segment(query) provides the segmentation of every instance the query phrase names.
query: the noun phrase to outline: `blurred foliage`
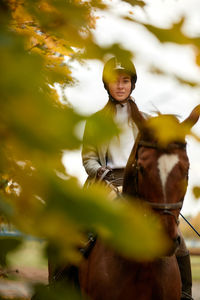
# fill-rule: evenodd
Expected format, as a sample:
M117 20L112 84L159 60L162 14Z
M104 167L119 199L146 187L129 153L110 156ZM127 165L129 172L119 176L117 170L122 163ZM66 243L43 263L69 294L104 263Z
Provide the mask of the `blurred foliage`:
M88 298L82 296L73 288L68 284L69 285L62 286L64 285L59 285L53 288L41 285L39 285L35 286L35 294L33 299L36 300L42 300L46 299L51 300L85 300L83 299L87 300Z
M0 85L1 94L0 101L1 108L0 113L0 210L7 220L13 224L24 233L47 239L51 247L56 245L61 260L68 260L76 264L82 259L77 247L84 245L86 241L83 232L92 229L107 243L112 245L125 255L139 259L144 258L154 257L163 253L166 243L159 224L153 215L144 218L144 212L137 204L110 202L107 198L107 192L99 186L86 190L81 189L76 179L69 177L61 162L62 154L65 149L71 150L80 148L82 142L76 134L76 126L86 118L76 112L68 105L63 105L60 101L55 86L56 82L63 88L74 83L69 64L65 59L66 55L70 60L97 59L104 60L108 53L121 57L133 58L133 53L119 44L115 44L108 47L102 47L97 44L92 32L96 22L95 10L109 10L108 4L100 0L83 1L49 0L1 0L0 5L0 54L1 58L0 67L1 72ZM175 24L169 29L163 29L147 24L142 24L162 42L170 42L182 44L191 44L195 47L197 55L197 64L199 64L199 39L187 37L181 30L184 22L184 17L179 23ZM88 143L98 139L102 143L111 138L117 130L110 117L92 116L88 137ZM181 131L177 124L170 119L157 120L152 126L159 129L157 135L164 142L189 133L186 127ZM1 255L0 261L3 266L6 262L6 253L19 245L17 240L0 240L4 246L0 248ZM145 1L124 0L134 6L145 7ZM56 299L52 294L51 299ZM131 19L132 22L139 22Z
M159 28L152 25L147 24L143 24L150 32L154 34L158 40L162 43L166 43L169 42L179 44L191 44L193 41L193 39L191 39L185 34L184 33L182 29L183 26L185 21L185 19L184 17L177 23L172 24L170 28Z
M200 187L198 186L194 186L193 189L193 193L196 199L200 198Z
M194 58L194 62L199 68L200 64L200 39L199 34L195 36L194 34L192 35L188 34L184 27L188 21L187 16L183 16L173 23L167 28L165 28L154 25L150 21L149 23L140 21L135 18L133 12L127 16L124 16L124 19L132 22L136 24L140 24L144 28L158 40L161 44L171 43L180 46L189 46L193 52ZM199 82L195 82L191 79L188 80L180 77L180 75L169 73L165 70L158 67L154 65L149 67L149 71L154 72L158 74L164 74L176 79L180 84L188 85L192 87L199 87L200 83ZM145 5L148 5L147 1Z
M147 121L147 125L146 123L147 128L151 130L152 134L159 143L161 146L165 146L171 142L175 141L184 142L185 140L186 135L190 133L190 127L188 124L184 124L180 123L176 117L172 115L158 115L157 117L151 118Z
M7 266L7 255L10 251L11 252L17 248L21 243L21 239L13 238L12 237L8 238L4 237L0 237L0 250L1 248L0 255L0 265L4 267Z
M144 1L140 0L122 0L129 3L133 6L138 6L144 8L146 4Z

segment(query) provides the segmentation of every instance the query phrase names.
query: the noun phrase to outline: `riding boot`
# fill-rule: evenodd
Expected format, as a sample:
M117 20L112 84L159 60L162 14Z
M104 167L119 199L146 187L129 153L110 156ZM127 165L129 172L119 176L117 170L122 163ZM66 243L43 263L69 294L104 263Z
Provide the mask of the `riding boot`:
M182 285L182 289L181 300L189 300L187 299L193 300L192 295L192 279L191 268L190 257L189 253L183 256L176 256L181 276Z
M53 296L56 292L63 293L65 288L69 289L67 288L71 285L71 288L76 290L77 295L80 294L80 288L78 274L78 269L76 266L70 265L61 268L57 267L54 271L52 269L51 272L52 272L49 276L49 283L46 287L45 285L41 290L36 291L34 295L31 298L31 300L39 300L44 299L44 295L45 295L45 299L50 299L53 292ZM68 291L67 289L66 292ZM81 298L76 298L79 299Z
M51 286L58 285L62 285L66 283L68 283L73 286L77 289L79 289L79 282L78 267L74 265L73 265L70 264L63 267L59 268L58 267L54 274Z
M63 262L62 264L56 260L55 256L49 251L48 254L48 261L49 285L50 288L53 288L57 286L60 286L65 283L68 283L73 286L76 287L79 285L78 276L78 267L68 262Z

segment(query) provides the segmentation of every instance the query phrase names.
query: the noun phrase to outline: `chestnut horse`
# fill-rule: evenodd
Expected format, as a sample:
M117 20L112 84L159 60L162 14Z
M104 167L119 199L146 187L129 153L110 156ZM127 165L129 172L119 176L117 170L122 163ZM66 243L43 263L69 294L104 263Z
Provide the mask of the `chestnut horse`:
M83 294L87 294L91 300L131 300L135 299L140 300L180 300L181 296L181 282L179 270L174 252L180 241L178 230L178 219L183 200L186 190L189 165L186 149L186 145L185 140L174 141L162 148L157 142L148 128L147 122L136 106L132 108L132 116L140 132L140 138L133 148L126 167L124 176L123 193L141 199L141 201L145 201L158 213L165 230L171 242L171 248L166 257L147 262L138 262L131 259L124 258L98 240L97 241L89 256L80 266L79 275L80 286ZM189 129L196 123L199 117L199 107L198 105L184 122L180 123L175 117L171 116L180 127Z

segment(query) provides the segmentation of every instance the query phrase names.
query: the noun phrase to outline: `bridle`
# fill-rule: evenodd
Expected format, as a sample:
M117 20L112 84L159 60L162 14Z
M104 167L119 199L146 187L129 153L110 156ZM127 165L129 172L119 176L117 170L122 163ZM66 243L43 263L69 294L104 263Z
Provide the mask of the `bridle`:
M179 224L179 221L175 214L171 211L174 210L178 210L180 211L182 207L183 203L184 202L180 201L176 203L166 203L168 204L162 203L153 203L149 201L145 201L152 209L160 212L160 214L164 215L168 215L173 216L177 225Z
M177 210L181 210L183 203L183 199L180 201L176 203L155 203L148 201L144 199L139 195L138 186L138 173L140 169L140 167L137 162L138 158L137 156L138 154L138 150L140 147L144 147L156 149L165 150L166 152L170 151L174 149L186 149L186 143L176 142L171 143L166 146L165 148L161 148L156 142L151 142L143 140L141 140L138 142L135 160L135 162L132 166L134 170L135 178L135 186L134 193L136 197L140 199L145 201L152 209L160 212L160 214L173 216L177 225L179 224L178 218L176 216L172 211Z

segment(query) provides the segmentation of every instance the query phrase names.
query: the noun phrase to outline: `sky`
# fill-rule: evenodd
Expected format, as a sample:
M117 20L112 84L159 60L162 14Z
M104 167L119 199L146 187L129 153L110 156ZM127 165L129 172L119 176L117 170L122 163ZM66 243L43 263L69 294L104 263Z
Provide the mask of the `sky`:
M198 82L200 77L200 68L196 67L194 52L192 48L188 46L180 46L172 44L162 44L142 26L134 23L119 19L119 16L125 14L131 10L134 14L134 18L141 21L146 22L165 28L169 28L173 22L178 22L182 16L186 17L184 31L191 36L198 36L200 25L200 0L152 0L146 1L147 5L143 11L140 7L133 8L127 3L122 4L119 0L110 0L110 11L106 13L97 13L99 17L96 28L93 32L98 43L105 46L118 42L126 49L131 50L135 54L134 59L138 77L136 88L132 94L140 110L152 114L153 111L158 110L162 113L168 113L180 115L180 121L187 117L195 106L200 103L200 89L194 89L185 85L181 85L170 76L158 76L149 72L149 65L153 65L162 69L169 73L176 74L187 80L194 80ZM88 115L102 108L107 102L107 94L103 87L102 80L102 76L103 64L96 60L87 61L85 65L80 65L76 62L71 63L74 77L79 81L74 87L68 87L65 91L66 96L74 108L80 113ZM190 162L189 180L189 184L182 211L182 213L186 215L190 214L194 215L200 211L200 199L196 201L193 196L191 188L195 185L200 185L200 144L191 137L187 139L188 143L187 149ZM80 150L71 152L67 151L63 158L64 164L68 173L78 178L82 185L87 176L82 165ZM194 126L193 131L200 136L200 121ZM84 124L80 124L77 128L77 134L81 136L84 129Z

